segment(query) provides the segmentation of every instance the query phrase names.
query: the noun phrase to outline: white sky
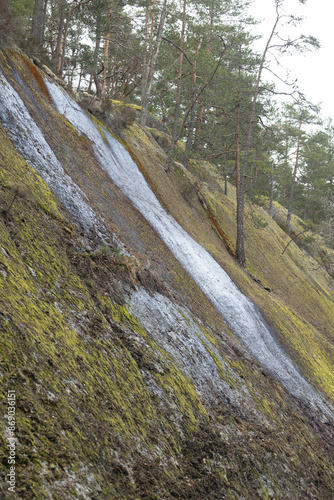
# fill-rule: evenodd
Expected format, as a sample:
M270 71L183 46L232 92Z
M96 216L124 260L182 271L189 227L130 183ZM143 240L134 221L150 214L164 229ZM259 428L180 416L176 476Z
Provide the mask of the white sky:
M305 17L300 28L296 28L296 32L314 36L320 41L321 47L318 51L296 54L286 57L283 62L284 66L289 69L293 78L298 78L299 88L313 104L321 103L321 113L323 117L330 117L334 119L334 77L333 60L334 38L334 0L307 0L305 5L299 4L298 0L285 0L284 7L288 14L301 15ZM254 33L259 34L264 34L264 38L256 44L257 51L262 52L275 20L275 13L274 0L255 0L248 13L258 20L263 20L261 24L256 27ZM266 71L263 75L263 79L271 79L270 74ZM276 72L276 65L272 67Z

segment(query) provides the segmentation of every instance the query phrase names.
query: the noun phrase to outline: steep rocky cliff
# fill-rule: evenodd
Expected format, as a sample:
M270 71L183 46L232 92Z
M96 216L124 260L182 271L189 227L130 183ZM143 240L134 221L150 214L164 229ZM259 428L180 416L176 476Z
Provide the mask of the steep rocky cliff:
M117 104L106 106L87 96L69 96L44 67L40 69L16 49L1 53L0 94L0 265L1 395L4 410L1 419L1 498L110 499L333 498L334 362L334 329L333 280L328 262L333 254L318 239L293 241L283 253L290 238L260 206L247 206L246 232L247 270L240 269L233 256L235 240L235 194L231 185L226 196L222 180L208 163L191 162L187 170L177 162L169 174L165 172L169 137L152 117L151 128L142 129L134 120L136 109ZM15 493L9 490L8 391L15 391Z

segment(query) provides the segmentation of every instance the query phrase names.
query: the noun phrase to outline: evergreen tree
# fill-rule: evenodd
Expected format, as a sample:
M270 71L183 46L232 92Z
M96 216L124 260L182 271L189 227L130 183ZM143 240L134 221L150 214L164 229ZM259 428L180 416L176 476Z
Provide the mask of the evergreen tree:
M236 253L236 257L239 263L244 267L246 266L246 259L244 243L244 213L245 193L248 164L252 140L254 122L256 115L256 108L260 87L260 83L265 62L268 52L271 48L275 48L283 52L293 49L301 51L311 47L318 47L319 45L316 39L302 35L294 39L289 36L287 39L282 39L278 30L282 21L286 21L287 16L283 8L284 0L275 0L276 17L273 26L272 30L266 43L258 70L257 78L252 100L251 113L248 129L247 138L239 186L237 193L237 230ZM296 19L292 16L290 16L290 21L295 23ZM275 38L278 38L278 43L274 42ZM293 198L293 188L291 192ZM290 223L288 218L287 224Z

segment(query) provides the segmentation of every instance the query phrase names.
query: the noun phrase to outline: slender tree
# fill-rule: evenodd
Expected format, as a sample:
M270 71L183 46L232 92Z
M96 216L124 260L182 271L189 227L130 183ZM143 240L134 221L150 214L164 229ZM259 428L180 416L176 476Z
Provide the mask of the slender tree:
M159 52L160 46L162 39L163 33L167 12L167 0L163 0L162 10L161 11L159 24L154 47L153 46L152 55L149 59L149 66L147 72L147 79L146 84L142 90L143 91L142 98L142 102L141 125L145 126L147 118L148 108L153 81L157 59Z
M180 108L181 102L182 82L183 72L182 68L183 60L183 50L184 40L186 25L186 8L187 4L186 0L183 0L182 20L181 31L180 35L179 58L177 76L177 88L175 105L174 116L173 130L172 135L171 147L168 158L168 165L167 169L170 170L172 162L174 151L178 137L178 125Z
M248 129L247 139L242 167L241 175L237 197L237 224L236 257L241 266L246 267L246 259L244 241L244 215L245 193L247 170L252 140L253 127L256 113L256 108L260 87L260 83L265 61L269 50L272 48L283 50L294 48L301 50L306 46L319 47L318 41L312 37L301 36L294 40L289 39L283 40L278 34L277 30L280 23L283 19L290 18L290 21L292 16L287 16L283 11L283 6L284 0L275 0L276 17L270 34L264 49L259 67L252 101L251 114ZM272 41L275 36L278 36L280 43L272 47ZM305 3L305 0L300 0L301 3ZM292 17L293 21L296 20Z
M252 138L253 127L255 116L256 105L259 92L261 78L265 60L273 37L274 37L278 24L282 16L279 10L282 2L280 0L276 0L276 18L271 32L266 44L261 60L259 68L252 102L251 115L248 130L247 140L238 191L237 192L237 234L235 255L239 263L244 267L246 266L246 260L244 242L244 209L245 195L246 179L249 156Z
M303 118L301 114L299 118L298 135L297 146L295 164L293 172L291 188L289 202L288 210L287 214L286 225L289 230L290 226L292 212L294 193L295 186L299 164L300 153L301 135L301 129L303 121Z
M195 124L196 112L195 107L196 99L194 99L196 92L197 68L197 61L198 55L202 45L203 39L202 35L199 40L196 41L196 49L194 55L192 73L192 104L190 112L190 119L188 129L188 133L186 145L186 154L184 164L186 168L188 165L190 152L193 146L193 140Z
M35 0L33 13L32 20L32 36L42 44L43 44L44 40L45 21L47 2L47 0Z
M66 4L65 0L60 0L59 9L59 21L57 38L55 50L53 51L52 58L54 65L57 69L58 74L59 74L61 67L61 59L63 39L63 33L65 18L65 12Z

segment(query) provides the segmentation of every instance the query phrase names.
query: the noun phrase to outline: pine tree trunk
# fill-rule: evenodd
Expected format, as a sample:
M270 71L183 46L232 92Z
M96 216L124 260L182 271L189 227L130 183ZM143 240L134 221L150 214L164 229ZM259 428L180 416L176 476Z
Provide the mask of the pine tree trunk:
M277 10L276 21L275 22L264 51L262 57L259 68L252 104L250 121L248 131L247 140L244 158L240 180L240 184L239 195L237 201L237 229L236 252L235 251L236 258L242 267L246 267L246 260L244 240L244 211L245 197L246 177L252 137L253 125L255 117L255 112L261 77L266 56L272 39L275 33L280 17Z
M197 41L196 46L196 50L194 56L193 68L192 73L192 83L193 87L192 96L192 105L190 115L190 119L188 131L188 135L186 145L186 155L184 165L187 169L189 162L189 155L194 143L193 138L194 133L196 116L195 103L195 97L196 93L195 89L197 76L196 74L197 66L197 60L198 54L202 44L203 36L201 39Z
M106 92L106 84L107 74L108 60L109 44L110 38L110 36L109 32L106 36L104 48L104 61L102 77L102 97L104 97Z
M80 90L81 82L83 74L83 64L81 64L80 70L78 83L77 88L77 92L81 91Z
M307 193L305 203L304 209L304 213L303 220L305 221L307 216L308 210L308 203L309 197L310 185L308 181L307 188Z
M184 167L188 168L189 163L189 159L190 153L192 149L194 141L194 134L195 124L196 114L195 105L193 105L190 114L190 120L188 130L188 135L186 145L186 155L184 163Z
M270 197L269 214L272 219L273 217L273 206L274 188L274 164L272 161L272 166L270 184Z
M146 92L147 79L148 75L147 73L148 69L148 62L147 58L148 52L147 48L148 34L149 9L148 4L146 8L145 24L145 28L144 47L144 53L143 66L142 73L141 90L141 94L142 102L143 102Z
M102 97L104 97L106 92L106 86L107 72L108 64L109 50L110 38L110 34L109 32L106 36L104 50L104 61L102 79ZM111 22L112 6L113 0L111 0L110 3L108 18L109 30L111 27Z
M45 18L46 12L46 8L47 0L35 0L32 21L32 36L42 44L43 44L44 40Z
M156 63L159 52L166 17L167 11L167 0L164 0L162 8L158 30L156 40L151 59L147 78L147 82L144 94L142 98L142 102L141 125L145 126L147 118L148 107L154 75Z
M94 55L94 60L93 79L95 84L96 90L96 94L98 98L101 98L102 92L102 87L99 81L98 76L97 66L98 64L98 58L100 47L101 35L97 33L96 37Z
M182 83L182 79L183 73L182 69L183 57L183 51L184 37L186 22L186 0L183 0L182 26L181 30L180 39L180 43L179 62L178 67L177 88L177 92L175 106L174 115L174 119L171 148L168 157L167 172L171 169L178 133L178 126L180 105L181 101Z
M291 220L292 211L293 205L294 191L297 174L299 164L300 144L301 140L301 136L300 132L301 132L302 119L300 116L299 125L299 133L297 146L296 159L295 165L293 173L292 183L291 187L289 203L287 218L286 223L287 228L289 229Z
M58 67L59 75L61 76L63 72L65 57L66 49L67 35L68 33L70 20L72 16L74 11L78 8L90 2L92 0L81 0L81 1L77 3L71 8L67 14L65 23L64 24L64 30L62 39L62 43L61 56L60 63Z
M62 1L60 9L60 15L59 26L55 51L53 55L53 61L56 67L57 67L57 71L58 75L60 74L61 64L62 45L63 33L65 17L65 5L64 1Z
M236 185L237 199L239 199L240 193L240 139L239 141L240 133L240 68L239 66L238 79L238 83L237 104L237 111L236 132Z

